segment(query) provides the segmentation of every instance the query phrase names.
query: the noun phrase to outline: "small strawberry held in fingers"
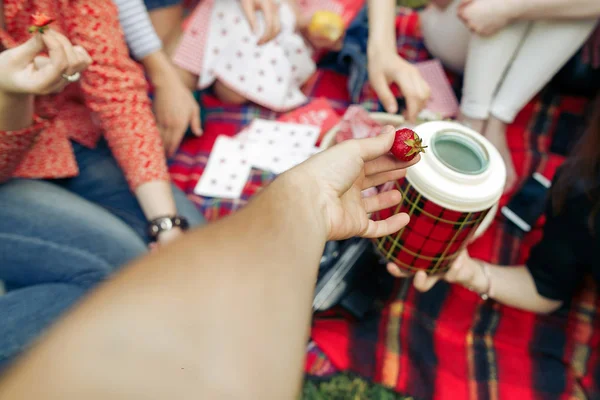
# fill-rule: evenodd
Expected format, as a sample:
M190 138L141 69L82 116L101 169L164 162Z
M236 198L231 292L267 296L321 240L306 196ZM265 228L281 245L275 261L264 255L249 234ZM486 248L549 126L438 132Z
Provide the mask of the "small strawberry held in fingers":
M48 27L51 23L55 21L55 20L49 17L43 13L36 13L31 16L31 24L32 24L29 28L29 33L36 33L34 32L44 33L44 31L48 29Z
M406 128L403 128L396 131L394 142L391 149L391 153L400 160L406 162L410 161L416 157L420 153L424 153L427 146L422 146L422 140L417 133L410 129Z

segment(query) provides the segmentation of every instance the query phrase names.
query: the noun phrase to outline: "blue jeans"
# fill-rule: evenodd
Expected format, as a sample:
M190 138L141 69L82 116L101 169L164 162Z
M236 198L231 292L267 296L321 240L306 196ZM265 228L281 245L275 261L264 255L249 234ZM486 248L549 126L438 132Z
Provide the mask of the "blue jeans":
M57 318L73 305L88 291L111 275L116 269L147 252L146 218L104 141L95 149L88 149L77 144L73 145L80 171L78 177L54 181L15 179L0 185L0 280L10 289L0 297L0 368L4 367ZM180 190L174 189L178 211L194 226L202 224L203 219L195 207Z

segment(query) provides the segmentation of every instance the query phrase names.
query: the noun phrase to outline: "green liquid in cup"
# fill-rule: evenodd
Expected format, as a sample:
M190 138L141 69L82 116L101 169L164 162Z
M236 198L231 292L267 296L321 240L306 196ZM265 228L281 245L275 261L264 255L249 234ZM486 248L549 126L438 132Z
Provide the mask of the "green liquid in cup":
M487 153L481 144L467 136L456 132L440 132L433 137L431 143L432 150L436 157L444 164L451 169L457 172L469 175L475 175L484 172L488 166L488 160Z

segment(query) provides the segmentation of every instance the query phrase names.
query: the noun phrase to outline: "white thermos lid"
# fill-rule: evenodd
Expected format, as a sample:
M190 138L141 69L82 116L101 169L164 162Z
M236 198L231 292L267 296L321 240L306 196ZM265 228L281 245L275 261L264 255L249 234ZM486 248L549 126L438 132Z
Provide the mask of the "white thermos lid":
M422 138L424 145L428 146L425 154L421 154L421 161L407 170L407 179L421 194L442 207L461 212L476 212L491 208L498 202L503 192L506 178L506 169L503 161L498 151L488 140L475 131L455 122L443 121L435 121L422 124L414 128L415 132Z

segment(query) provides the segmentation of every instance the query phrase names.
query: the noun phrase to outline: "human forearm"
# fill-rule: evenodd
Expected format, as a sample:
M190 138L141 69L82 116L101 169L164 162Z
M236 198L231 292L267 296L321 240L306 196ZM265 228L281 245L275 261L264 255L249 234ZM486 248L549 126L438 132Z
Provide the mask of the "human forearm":
M150 18L157 34L163 43L166 44L180 31L180 26L182 23L184 16L184 8L181 1L180 3L172 6L155 8L149 12Z
M28 127L33 123L34 95L14 94L10 94L0 93L0 131L11 131L20 130Z
M37 398L69 400L174 398L231 399L294 399L299 388L302 375L301 367L311 314L310 303L320 256L326 237L325 228L317 215L313 192L284 174L239 213L188 235L179 241L136 263L98 291L45 338L0 384L0 399L16 400ZM66 354L65 343L70 343Z
M43 123L33 124L33 96L13 95L8 95L0 93L0 182L10 179L14 170L19 165L39 133L43 127Z
M368 53L383 51L391 51L396 52L396 34L395 30L396 4L396 0L368 0L369 37L368 40Z
M532 20L539 19L566 19L589 18L594 18L600 16L600 1L596 0L510 0L509 8L513 14L514 19Z
M152 83L155 87L165 84L172 79L178 79L177 71L175 67L163 51L158 51L144 57L141 61Z
M143 184L137 187L135 194L142 209L148 220L151 220L160 217L176 215L176 208L169 181L152 181Z
M548 313L554 311L561 306L561 302L548 299L538 294L533 278L528 268L521 266L507 267L503 267L495 265L489 265L489 278L484 274L483 269L479 269L477 274L475 274L472 286L474 290L482 293L488 290L491 282L492 291L491 296L494 300L506 305L538 313Z

